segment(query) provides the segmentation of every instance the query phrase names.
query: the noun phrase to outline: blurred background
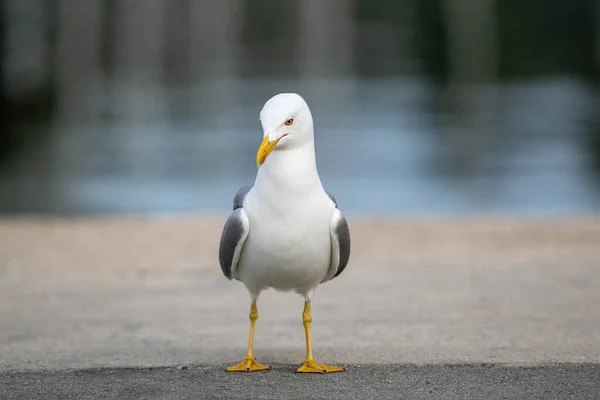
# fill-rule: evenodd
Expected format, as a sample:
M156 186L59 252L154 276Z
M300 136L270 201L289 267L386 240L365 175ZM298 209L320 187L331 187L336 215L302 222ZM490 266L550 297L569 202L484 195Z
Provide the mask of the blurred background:
M289 0L2 0L0 30L0 98L3 114L0 131L0 213L66 215L229 211L235 190L255 177L255 153L263 137L257 115L267 99L278 92L297 91L307 100L315 119L318 164L322 180L347 213L414 214L515 213L530 215L580 214L600 211L600 6L597 0Z

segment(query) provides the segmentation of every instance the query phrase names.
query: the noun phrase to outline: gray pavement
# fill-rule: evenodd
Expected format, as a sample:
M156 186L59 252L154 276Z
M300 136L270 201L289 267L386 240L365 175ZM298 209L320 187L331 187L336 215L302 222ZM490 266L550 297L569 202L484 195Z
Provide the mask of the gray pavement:
M42 394L78 398L246 398L260 392L264 398L337 398L404 395L408 398L430 397L541 398L591 398L598 393L600 354L600 225L597 219L553 222L461 221L394 222L350 220L355 242L352 262L343 275L318 289L313 306L313 338L316 361L349 366L346 374L311 377L297 377L292 370L303 360L302 298L292 293L265 292L260 300L254 352L259 361L277 366L274 371L250 376L223 374L223 366L238 362L244 354L248 331L249 298L241 283L226 281L216 263L215 254L222 219L0 221L0 398L48 398Z
M223 371L224 365L191 366L186 369L174 368L128 369L10 373L0 374L0 398L5 400L20 399L207 399L221 398L232 399L467 399L598 399L600 395L600 367L596 365L549 365L534 368L481 365L451 366L447 365L425 366L385 365L347 365L347 372L327 375L298 375L294 373L295 365L274 365L274 370L249 374L228 374Z

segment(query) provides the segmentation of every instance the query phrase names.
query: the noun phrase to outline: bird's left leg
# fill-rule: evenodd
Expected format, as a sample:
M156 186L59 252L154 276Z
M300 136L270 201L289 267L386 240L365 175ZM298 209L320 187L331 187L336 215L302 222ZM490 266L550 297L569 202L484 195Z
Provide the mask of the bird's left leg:
M325 373L340 372L344 371L344 368L320 364L314 361L312 353L312 346L310 330L310 323L312 322L311 305L311 301L306 299L303 314L303 324L305 329L306 343L306 359L303 365L297 369L297 373Z
M253 347L253 343L255 324L258 317L258 310L256 305L256 301L254 298L252 301L249 317L250 321L250 330L248 347L248 351L246 356L240 364L230 367L225 370L228 372L248 372L265 370L269 370L272 368L269 366L263 365L257 362L252 353Z

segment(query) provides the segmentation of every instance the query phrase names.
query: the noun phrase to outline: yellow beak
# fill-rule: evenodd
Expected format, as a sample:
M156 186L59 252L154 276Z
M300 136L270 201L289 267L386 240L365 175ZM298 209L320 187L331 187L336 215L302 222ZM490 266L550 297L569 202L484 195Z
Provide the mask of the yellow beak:
M267 134L264 138L258 150L256 158L257 167L260 168L265 161L269 155L275 148L277 144L285 135L276 140L272 142L269 139Z

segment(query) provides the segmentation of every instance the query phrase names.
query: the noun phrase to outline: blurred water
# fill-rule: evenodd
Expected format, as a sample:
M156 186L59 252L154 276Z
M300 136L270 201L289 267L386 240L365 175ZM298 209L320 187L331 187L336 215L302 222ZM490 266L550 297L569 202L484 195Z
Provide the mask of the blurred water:
M72 118L66 113L44 128L54 133L18 159L4 173L0 182L0 212L70 214L207 212L230 210L232 196L240 185L252 180L256 172L255 153L262 137L257 116L263 103L274 93L296 90L306 98L315 118L318 164L323 184L335 194L345 213L444 214L498 212L532 214L584 213L600 210L600 186L582 142L594 99L577 80L561 77L538 81L484 88L485 99L493 98L493 113L482 115L477 131L469 131L451 126L452 118L431 110L432 88L420 79L293 81L283 79L219 81L190 88L134 88L118 83L100 86L81 100L85 118Z

